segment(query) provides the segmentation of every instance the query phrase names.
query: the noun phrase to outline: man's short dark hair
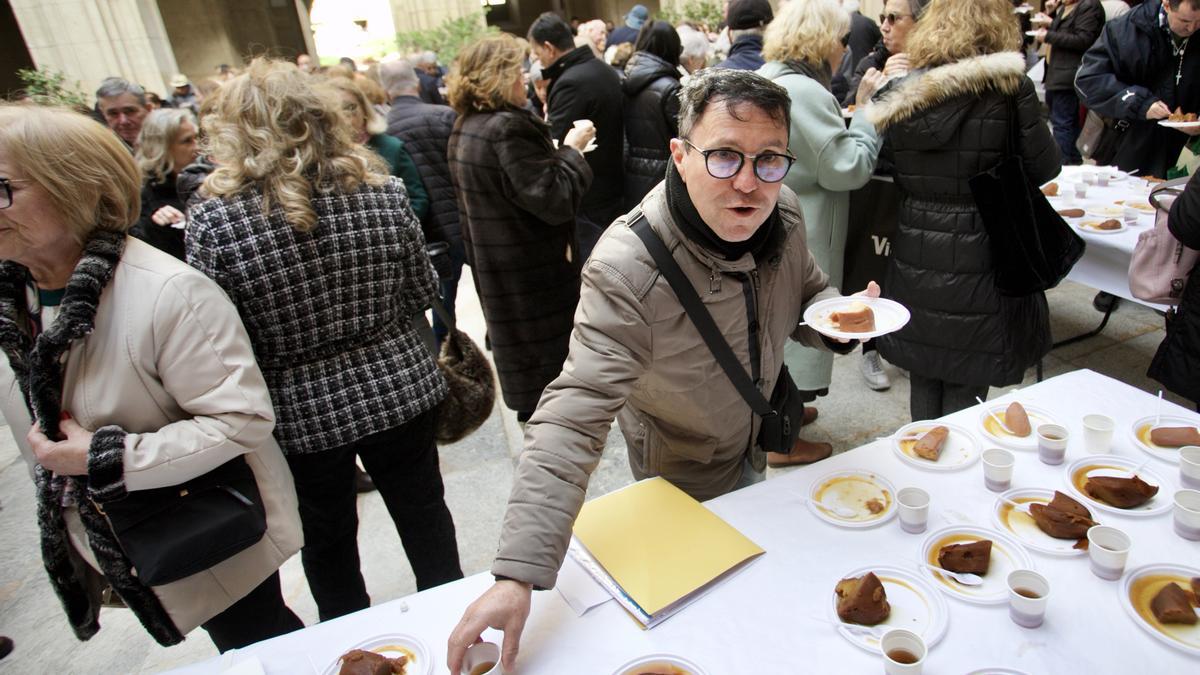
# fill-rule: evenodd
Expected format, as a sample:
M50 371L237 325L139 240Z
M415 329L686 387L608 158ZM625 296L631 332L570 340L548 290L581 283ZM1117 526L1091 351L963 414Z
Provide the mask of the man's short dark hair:
M540 44L548 43L560 51L569 51L574 49L574 35L569 25L559 16L551 12L544 12L532 24L528 32L529 41Z
M1179 9L1180 5L1186 2L1191 6L1193 10L1200 10L1200 0L1168 0L1168 5L1172 11L1176 11Z
M759 109L788 129L791 102L787 91L781 86L750 71L719 68L709 68L694 73L688 83L682 87L679 94L681 105L678 123L680 138L686 138L697 121L710 104L724 102L731 115L740 120L735 109L742 104L749 104Z

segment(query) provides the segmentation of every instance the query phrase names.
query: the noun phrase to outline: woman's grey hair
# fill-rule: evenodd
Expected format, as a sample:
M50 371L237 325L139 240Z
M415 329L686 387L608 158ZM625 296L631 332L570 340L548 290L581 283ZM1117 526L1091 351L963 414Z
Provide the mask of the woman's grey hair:
M142 86L119 77L109 77L102 81L95 94L97 99L115 97L127 93L133 95L137 100L140 105L146 105L146 94L145 90Z
M409 60L401 58L382 63L379 68L379 74L381 82L389 97L394 97L404 92L419 89L419 81L413 65Z
M913 16L914 20L919 20L922 13L931 0L908 0L911 15Z
M186 109L158 109L148 114L143 123L138 139L138 147L135 158L143 177L157 183L165 182L184 168L174 166L171 147L178 138L181 126L186 122L191 123L194 130L198 129L198 123L192 113Z
M688 26L680 26L677 29L682 45L682 50L680 56L681 61L700 57L707 60L711 50L711 45L708 40L706 35Z
M749 104L759 109L787 128L791 103L787 91L782 87L761 76L749 71L718 68L699 70L680 90L679 136L684 139L710 104L724 102L731 115L740 120L735 108L742 104Z

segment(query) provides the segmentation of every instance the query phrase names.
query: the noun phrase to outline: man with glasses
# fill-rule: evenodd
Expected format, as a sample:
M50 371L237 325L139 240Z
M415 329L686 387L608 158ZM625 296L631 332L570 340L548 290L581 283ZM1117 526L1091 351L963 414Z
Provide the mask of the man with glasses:
M804 308L815 301L839 296L806 248L804 224L796 195L780 184L794 160L787 154L790 101L785 89L756 74L741 70L707 69L696 73L680 94L679 137L671 140L672 161L666 180L651 191L639 206L608 228L583 270L581 295L568 357L561 375L547 387L528 425L493 569L497 583L469 608L448 641L448 666L457 673L466 648L489 626L504 630L503 666L512 671L533 588L550 589L555 583L591 473L598 464L614 416L621 425L634 478L661 476L698 499L708 499L763 479L765 455L756 442L760 421L722 370L633 227L644 222L661 239L743 367L768 398L781 372L784 344L789 337L810 346L848 351L855 343L828 343L809 327L799 325Z

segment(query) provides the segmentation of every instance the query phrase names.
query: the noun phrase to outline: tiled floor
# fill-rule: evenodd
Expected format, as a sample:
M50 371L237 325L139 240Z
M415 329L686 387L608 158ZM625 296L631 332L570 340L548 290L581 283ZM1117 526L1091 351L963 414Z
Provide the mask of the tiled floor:
M0 548L0 633L15 638L16 651L0 663L0 672L23 673L58 672L114 673L153 672L210 657L217 653L202 631L194 632L184 644L167 650L156 646L127 611L104 610L101 632L88 643L78 643L71 633L41 567L30 477L10 436L0 428L0 528L6 544ZM520 447L520 430L511 414L498 410L478 432L463 442L441 448L442 468L449 503L456 520L464 570L468 575L487 570L494 551L512 474L512 461ZM908 380L889 366L894 385L888 392L871 392L860 379L857 353L836 358L831 395L818 401L821 418L804 433L807 438L831 441L838 452L861 445L908 422ZM1102 335L1054 352L1044 362L1046 377L1080 368L1089 368L1153 392L1159 387L1144 374L1162 335L1162 317L1143 307L1124 302ZM412 574L379 496L372 494L360 498L360 542L364 575L374 600L379 603L414 592ZM1094 290L1067 282L1050 293L1055 338L1081 333L1097 325L1100 315L1090 307ZM604 459L592 479L589 495L603 494L631 481L622 436L613 430ZM297 556L282 568L286 599L307 623L315 621L315 607L307 590ZM468 280L460 290L460 321L465 329L482 343L483 322ZM1025 383L1034 381L1031 369Z

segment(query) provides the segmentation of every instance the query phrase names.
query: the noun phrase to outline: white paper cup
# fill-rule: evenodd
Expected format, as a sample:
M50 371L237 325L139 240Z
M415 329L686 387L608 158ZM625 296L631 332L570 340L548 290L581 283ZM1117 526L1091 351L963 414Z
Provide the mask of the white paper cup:
M1045 577L1031 570L1016 570L1009 574L1007 581L1009 592L1009 617L1018 625L1025 628L1036 628L1043 624L1050 588L1049 584Z
M1181 485L1185 488L1196 490L1200 490L1200 446L1186 446L1181 448L1179 452L1180 462L1180 479Z
M472 645L468 648L464 657L461 670L461 675L498 675L502 672L500 648L495 643L487 642L480 642Z
M1088 189L1087 183L1080 182L1073 185L1074 189L1076 198L1081 199L1086 198Z
M1098 177L1098 172L1093 168L1086 168L1081 171L1081 179L1083 183L1090 184L1096 184Z
M1096 175L1096 183L1098 187L1107 187L1109 184L1110 178L1107 172L1103 171L1098 171Z
M1200 491L1185 489L1175 493L1173 510L1174 528L1177 534L1186 539L1200 542Z
M1010 488L1014 470L1015 460L1013 453L999 448L986 449L982 454L982 461L984 469L985 488L995 492L1003 492Z
M930 498L928 493L922 489L909 487L899 490L897 497L900 524L903 530L910 533L920 533L925 531L928 519Z
M1106 454L1110 452L1115 423L1113 419L1107 416L1099 414L1091 414L1083 416L1083 438L1085 451L1092 454Z
M893 629L884 634L880 642L880 648L883 655L886 675L917 675L922 672L924 659L927 654L927 648L922 638L914 632L904 629Z
M1131 545L1131 539L1127 534L1113 527L1096 525L1090 528L1087 533L1090 568L1095 575L1103 579L1110 580L1120 579L1123 574Z
M1131 224L1135 224L1138 220L1141 214L1140 211L1127 205L1123 207L1123 220Z
M1043 463L1050 465L1060 465L1064 462L1069 435L1067 429L1061 425L1053 424L1042 424L1037 427L1038 450L1039 458Z

